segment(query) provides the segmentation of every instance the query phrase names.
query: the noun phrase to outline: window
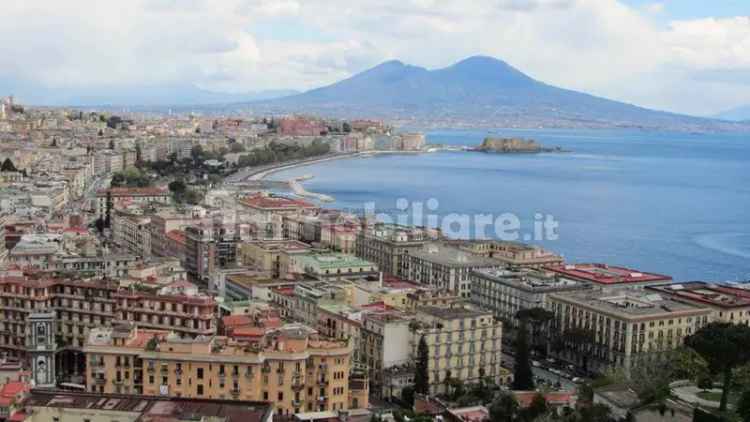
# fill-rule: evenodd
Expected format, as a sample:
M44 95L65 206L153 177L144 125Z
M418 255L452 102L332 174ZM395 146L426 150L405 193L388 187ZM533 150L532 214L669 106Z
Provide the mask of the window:
M204 371L203 368L197 368L197 378L199 379L203 379L204 375Z
M203 395L203 385L197 385L197 394L199 395Z

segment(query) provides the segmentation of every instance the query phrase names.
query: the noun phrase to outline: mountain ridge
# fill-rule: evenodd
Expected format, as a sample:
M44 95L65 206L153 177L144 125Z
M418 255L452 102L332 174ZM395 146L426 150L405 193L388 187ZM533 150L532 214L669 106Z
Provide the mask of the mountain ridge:
M405 122L426 123L425 126L549 127L627 127L651 129L706 130L750 130L750 125L655 110L550 85L532 78L506 62L489 56L471 56L444 68L430 70L395 60L386 61L343 80L298 94L275 99L244 104L244 106L262 111L315 113L344 118L371 117Z

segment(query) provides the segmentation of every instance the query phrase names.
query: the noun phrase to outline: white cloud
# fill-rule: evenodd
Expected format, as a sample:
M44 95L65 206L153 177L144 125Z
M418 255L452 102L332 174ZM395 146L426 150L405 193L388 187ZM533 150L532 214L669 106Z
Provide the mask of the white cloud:
M743 70L750 69L750 17L712 18L658 23L652 15L665 13L661 1L639 8L631 8L616 0L475 0L468 8L464 0L220 0L133 0L126 2L30 0L5 4L0 19L0 79L18 79L54 87L103 86L169 83L193 83L205 88L234 92L278 88L310 88L341 79L384 60L396 58L425 67L443 67L472 54L493 55L546 82L645 105L684 112L707 113L750 100L750 84ZM263 37L254 36L262 27Z

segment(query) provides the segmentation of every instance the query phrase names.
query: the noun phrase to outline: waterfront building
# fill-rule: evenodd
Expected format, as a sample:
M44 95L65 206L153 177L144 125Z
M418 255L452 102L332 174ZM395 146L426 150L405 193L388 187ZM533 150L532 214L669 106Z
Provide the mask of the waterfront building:
M426 243L422 249L415 250L404 256L404 271L406 279L438 289L452 291L465 298L469 298L471 294L471 281L469 275L473 270L498 268L502 266L500 262L486 257L470 254L460 249L438 242Z
M690 282L648 287L647 290L657 292L663 295L710 308L713 312L711 320L746 325L750 325L750 290L732 285L721 285L695 281Z
M311 203L302 200L292 199L263 192L261 192L244 197L238 203L253 213L258 214L264 217L279 216L289 215L304 212L317 212L319 207Z
M92 331L85 349L88 365L86 380L87 391L101 393L125 393L198 399L243 400L272 402L276 412L282 415L290 415L306 411L329 411L368 407L366 390L350 391L351 359L352 348L346 341L328 340L316 337L309 328L301 326L288 326L269 332L260 341L244 342L224 337L207 336L186 340L164 331L145 330L133 327L117 327Z
M553 336L565 345L564 356L579 361L583 358L590 369L603 369L611 366L622 367L627 371L642 357L675 349L683 344L684 338L694 333L710 322L713 311L709 308L636 287L636 288L607 289L599 288L574 292L552 294L547 297L548 309L554 313L552 324ZM586 341L571 338L573 331L585 334Z
M553 293L585 289L590 288L589 284L581 281L570 279L553 272L536 270L514 271L503 269L480 269L471 272L470 276L471 290L471 301L481 307L492 311L496 317L513 327L517 326L516 312L527 309L546 308L548 295Z
M356 255L366 260L374 263L386 274L406 278L407 274L405 270L405 257L412 252L421 249L427 241L438 238L439 230L402 226L391 224L376 223L365 227L358 233L356 248Z
M500 261L510 268L516 269L523 268L540 268L544 266L555 265L561 265L564 259L559 255L534 245L529 245L517 242L490 240L457 240L455 241L449 241L450 244L473 254L488 257Z
M651 273L605 264L571 264L567 265L560 265L546 266L545 269L555 272L565 277L590 283L595 287L608 288L635 287L640 288L648 286L668 284L672 282L672 278L666 275Z

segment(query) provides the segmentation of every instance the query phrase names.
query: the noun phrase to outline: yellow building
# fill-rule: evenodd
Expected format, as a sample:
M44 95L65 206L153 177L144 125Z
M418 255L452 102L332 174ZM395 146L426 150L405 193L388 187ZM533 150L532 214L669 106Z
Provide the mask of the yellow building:
M496 320L491 312L472 309L468 307L422 307L417 310L417 324L413 324L413 333L411 344L413 357L416 358L418 345L423 336L427 344L429 353L428 368L430 390L431 394L446 393L447 388L446 379L454 379L467 383L476 383L488 377L498 384L502 383L506 375L500 365L502 342L502 323Z
M710 308L713 312L711 320L746 325L750 325L750 290L740 287L710 284L703 282L688 282L659 286L647 287L647 290L652 290L664 295L668 295L674 298Z
M93 330L84 350L87 356L86 388L89 392L135 394L189 398L262 401L272 401L278 414L288 415L302 412L346 410L352 408L362 408L368 405L366 383L358 383L364 387L350 390L350 382L358 379L350 374L352 347L347 341L323 340L312 334L310 329L303 326L287 326L267 334L257 341L237 341L224 337L200 337L188 340L166 332L125 327Z
M555 314L552 325L554 336L564 342L565 350L569 357L580 361L585 358L590 369L603 369L610 366L621 366L627 371L640 356L672 350L682 345L685 337L691 335L711 320L711 309L654 292L633 289L605 290L600 289L548 295L548 308ZM577 338L570 337L575 331Z
M239 260L242 264L267 273L274 277L279 277L282 270L282 255L287 254L307 253L312 247L302 242L294 240L270 240L268 241L256 241L246 242L240 245L239 252Z

